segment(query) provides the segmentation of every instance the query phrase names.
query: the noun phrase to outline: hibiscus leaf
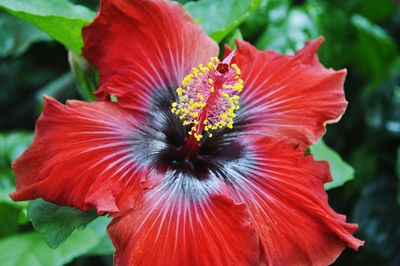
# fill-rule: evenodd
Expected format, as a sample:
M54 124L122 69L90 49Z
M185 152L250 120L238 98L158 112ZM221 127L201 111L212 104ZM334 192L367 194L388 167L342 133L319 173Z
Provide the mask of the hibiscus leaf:
M81 33L82 28L90 22L94 17L94 12L85 7L73 4L66 0L0 0L0 6L10 13L31 23L70 49L79 54L81 53L81 48L83 44Z
M262 49L270 49L287 54L292 54L297 50L301 49L306 41L319 36L317 24L316 22L317 18L310 13L303 7L296 7L289 10L284 10L281 12L287 12L284 20L279 19L271 21L267 28L258 40L256 44L257 48Z
M11 166L12 161L16 159L27 148L31 142L33 137L33 133L21 132L12 132L8 133L0 133L0 203L5 203L23 209L28 205L24 202L13 202L9 196L9 193L15 191L14 179L14 175L12 171Z
M0 218L1 216L0 223L0 238L2 238L8 235L16 233L18 229L18 222L20 215L21 209L17 208L14 206L7 204L1 203L0 201Z
M15 235L10 237L4 238L0 240L0 260L2 266L14 266L18 265L41 266L60 266L66 264L76 257L83 255L99 244L99 239L93 231L87 230L77 232L64 243L56 249L52 249L46 245L42 235L34 232Z
M398 53L395 42L389 34L382 28L378 25L371 22L363 16L357 15L352 15L351 20L352 26L355 27L355 45L352 50L355 63L370 81L373 87L385 80L389 77L391 68L394 64Z
M69 63L70 65L71 71L74 75L77 84L78 90L85 101L96 101L94 94L98 86L98 72L95 67L88 63L82 56L78 55L71 51L69 51L68 56Z
M310 147L311 152L313 155L315 160L319 160L328 161L330 166L330 170L334 181L325 184L325 188L326 190L337 187L342 186L346 182L354 178L354 170L349 164L342 160L342 159L335 151L330 148L321 140L316 144Z
M28 215L36 231L43 233L46 241L50 248L54 248L58 247L62 243L67 240L76 229L83 229L98 216L95 210L87 212L83 212L77 209L65 206L61 206L47 202L41 199L39 199L30 203L28 210Z
M361 1L357 1L357 4L355 8L355 12L367 18L372 21L377 22L383 22L392 16L396 13L396 1L390 0L382 0L378 1L374 0L363 0Z
M347 66L354 53L349 47L352 30L351 22L348 15L342 10L324 1L312 1L301 5L297 5L290 8L282 5L267 7L272 10L266 14L268 21L267 27L256 42L256 46L260 49L270 49L287 54L294 54L294 52L302 48L308 39L314 39L320 36L324 36L325 42L321 47L318 52L320 59L323 64L337 69ZM345 31L342 29L350 29Z
M11 161L15 160L27 148L31 142L33 137L33 134L29 132L11 132L9 133L0 133L0 167L11 168Z
M244 39L249 40L254 40L258 39L259 35L270 25L276 24L285 20L287 16L288 11L291 4L291 0L263 0L260 5L256 12L253 13L240 27L243 34Z
M0 38L0 57L9 57L7 56L17 57L24 53L33 43L41 41L46 41L51 40L49 36L32 25L5 12L0 11L0 31L2 34L2 38Z
M237 29L235 30L225 38L224 43L228 44L230 47L235 49L237 48L236 45L235 41L238 40L243 40L243 37L241 32L240 29Z
M42 112L43 106L43 96L46 95L56 99L61 102L65 102L69 99L77 97L77 91L74 77L71 72L66 72L53 80L47 84L43 87L36 91L35 96L36 104L36 111L38 115Z
M107 233L106 229L109 224L111 221L111 219L107 217L103 216L101 216L94 221L88 225L87 229L94 231L100 239L99 244L89 251L86 255L90 256L94 256L109 255L114 253L115 249Z
M218 43L222 41L225 37L242 23L251 14L256 11L262 0L222 0L218 1L210 0L200 0L202 1L190 2L184 5L188 11L207 33Z

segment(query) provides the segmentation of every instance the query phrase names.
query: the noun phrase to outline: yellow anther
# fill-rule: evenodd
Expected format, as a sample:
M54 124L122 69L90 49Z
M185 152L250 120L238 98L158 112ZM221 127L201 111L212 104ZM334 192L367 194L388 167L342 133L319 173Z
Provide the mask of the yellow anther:
M217 71L217 67L220 61L217 57L212 57L206 65L201 64L193 68L191 73L186 76L182 81L182 86L176 89L179 100L171 104L171 112L175 114L182 120L183 126L192 125L188 134L193 136L199 142L203 137L202 133L207 132L207 137L213 137L211 130L217 130L224 127L233 128L233 120L236 116L235 111L239 109L239 98L238 94L243 88L243 81L240 77L241 72L236 64L229 65L228 70L229 74L224 77L223 82L216 82L216 76L223 73ZM230 58L223 62L230 63Z
M197 134L195 131L194 136L198 142L199 141L202 139L203 135L201 134Z

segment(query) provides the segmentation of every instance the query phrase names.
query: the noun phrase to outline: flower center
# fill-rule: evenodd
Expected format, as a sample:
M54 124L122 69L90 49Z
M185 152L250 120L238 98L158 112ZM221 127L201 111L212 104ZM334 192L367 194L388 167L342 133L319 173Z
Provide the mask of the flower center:
M212 132L225 127L232 128L235 116L235 111L239 109L239 94L243 88L243 81L240 77L241 72L236 64L230 64L232 59L235 55L235 51L233 51L221 62L215 57L211 58L208 64L204 67L201 63L198 67L193 68L192 72L183 79L182 83L182 87L176 89L178 96L178 101L173 103L171 111L178 116L185 126L192 125L188 134L193 137L198 142L203 138L203 134L208 134L208 137L212 138Z

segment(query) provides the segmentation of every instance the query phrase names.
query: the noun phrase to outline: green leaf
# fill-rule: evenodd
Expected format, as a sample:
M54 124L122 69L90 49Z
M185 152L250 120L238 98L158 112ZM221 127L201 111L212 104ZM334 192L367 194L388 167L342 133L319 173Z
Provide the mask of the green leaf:
M396 12L396 1L390 0L378 0L380 1L372 0L361 0L363 1L358 1L358 4L356 8L356 12L372 21L379 22L377 21L382 22L386 19L387 19L391 16Z
M256 46L260 49L272 49L287 54L292 54L303 47L306 42L310 39L314 39L320 36L325 36L325 42L318 51L321 61L323 64L336 69L348 66L353 52L349 47L352 43L352 30L351 23L348 15L342 10L324 1L316 1L310 0L305 4L288 9L286 5L280 4L275 9L270 11L269 14L279 14L271 16L268 26L256 43Z
M178 2L181 4L184 4L190 1L188 0L172 0Z
M256 11L262 0L222 0L218 1L212 0L201 0L194 2L189 2L184 6L188 11L201 26L209 36L219 43L231 32L236 28L251 14Z
M115 249L106 231L107 227L111 221L111 219L103 216L101 216L88 225L86 230L91 230L95 232L100 239L99 244L91 250L89 251L87 255L92 256L96 256L109 255L114 253Z
M292 8L289 12L284 20L271 24L256 43L257 48L261 49L265 49L267 48L287 54L292 54L297 50L302 48L307 40L318 37L318 30L315 19L303 8Z
M1 167L11 168L11 161L15 160L30 144L33 138L33 134L29 132L11 132L9 133L0 133L0 149ZM3 164L5 162L6 165Z
M354 170L351 166L341 159L341 158L335 151L330 148L321 140L318 143L310 147L310 148L315 160L321 160L328 161L330 166L331 173L333 178L332 182L325 184L325 188L326 190L337 187L342 186L346 182L354 178Z
M6 203L15 207L22 208L28 207L25 202L13 202L9 196L9 194L15 190L14 179L14 175L12 171L11 166L12 161L16 159L24 151L25 151L31 142L33 137L33 133L21 132L13 132L9 133L0 133L0 203Z
M43 233L46 241L50 247L55 248L69 238L76 229L82 229L97 217L97 214L95 210L87 212L83 212L77 209L69 207L56 205L45 201L41 199L39 199L30 203L28 210L28 215L36 231Z
M390 73L391 67L395 61L398 52L394 40L378 25L371 22L364 17L357 15L353 15L351 18L351 24L356 28L355 41L355 45L352 50L354 54L354 63L362 70L364 74L372 83L376 85L389 77Z
M99 3L101 1L97 0L68 0L71 2L75 4L83 5L89 8L89 9L96 10L98 9Z
M95 101L96 99L93 93L97 90L98 84L98 72L95 67L88 63L82 56L78 55L71 51L69 51L68 57L71 70L75 77L76 82L78 86L79 91L82 97L87 101Z
M8 204L0 203L0 238L2 238L8 235L16 233L18 228L18 222L20 215L21 210L20 209Z
M99 239L93 231L85 230L76 233L56 249L52 249L48 247L41 234L37 233L30 233L20 234L0 240L0 261L2 266L23 266L27 265L32 266L60 266L66 264L76 257L80 256L85 254L99 244Z
M278 23L284 20L287 16L291 0L262 0L260 5L257 11L250 15L248 19L241 25L241 30L245 40L252 40L256 39L264 31L267 26Z
M13 180L14 176L12 174L7 176L3 175L1 171L0 174L0 203L5 203L13 206L19 208L24 209L28 206L27 202L14 202L9 196L9 194L15 191L15 188Z
M231 48L237 48L236 45L235 40L243 40L243 37L240 30L238 29L235 30L230 34L228 36L225 40L224 43L228 44Z
M43 41L49 41L50 37L49 36L32 25L24 21L4 12L0 12L0 30L1 34L0 43L0 57L17 57L24 53L33 43Z
M3 7L7 11L14 15L31 23L76 53L80 55L83 44L81 33L83 27L93 20L95 13L84 6L75 5L66 0L0 0L0 7Z
M53 80L45 86L38 90L35 94L37 104L36 109L37 114L40 114L42 110L43 96L46 95L50 96L62 102L66 101L69 99L77 97L77 92L73 74L70 72L66 72Z

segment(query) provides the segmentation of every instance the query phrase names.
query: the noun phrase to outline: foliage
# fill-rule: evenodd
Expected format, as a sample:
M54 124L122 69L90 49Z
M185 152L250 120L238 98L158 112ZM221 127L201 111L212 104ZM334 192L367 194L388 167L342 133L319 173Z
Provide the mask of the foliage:
M330 148L321 140L310 148L311 152L314 156L314 160L319 160L328 161L329 163L333 181L326 184L325 187L327 189L343 186L342 185L346 182L354 178L354 169L350 165L343 161L339 155L334 151Z
M88 231L83 231L78 234L74 234L71 238L57 249L52 249L46 245L40 233L30 232L32 233L24 233L16 235L0 240L0 260L2 261L2 265L7 266L21 265L40 266L52 266L63 265L69 262L76 257L86 253L96 246L99 242L99 240L94 232Z
M39 30L32 25L11 15L4 12L4 11L0 13L0 31L4 35L0 40L0 57L5 57L12 56L16 57L22 55L33 43L42 41L46 41L51 40L49 36L43 32Z
M84 212L77 210L77 209L65 206L61 206L47 202L41 199L39 199L30 203L28 210L28 215L36 231L43 233L47 243L52 248L57 248L62 243L69 238L76 229L84 229L88 223L89 223L98 217L96 211Z
M97 88L98 80L98 74L97 70L86 61L82 56L78 55L71 51L68 53L68 58L71 70L75 78L78 87L82 97L87 101L94 101L95 99L94 93Z
M20 206L24 206L27 204L15 203L8 197L8 193L14 191L15 189L13 178L13 173L11 170L11 163L27 148L31 141L33 136L31 133L21 132L15 132L11 134L0 133L0 203L4 203L18 207Z
M222 0L218 1L210 0L202 0L195 2L189 2L184 6L192 16L199 22L202 27L215 41L219 42L237 27L253 12L258 8L261 0Z
M82 6L72 4L66 0L26 0L22 1L8 0L0 0L0 7L2 7L12 14L31 23L48 34L56 40L63 44L68 48L79 54L83 43L80 30L94 18L94 12Z
M310 151L317 160L328 160L334 181L326 185L332 203L336 209L349 214L352 221L359 223L359 235L368 244L357 253L344 253L334 265L400 265L400 237L400 144L400 57L398 51L400 40L400 7L392 0L361 0L339 1L317 0L201 0L197 1L179 0L206 32L223 47L225 43L234 48L234 39L244 39L253 43L260 49L271 49L291 55L309 39L324 35L325 41L319 52L321 63L336 69L347 67L346 94L349 104L347 111L339 124L331 125L324 140L311 147ZM105 230L110 220L106 217L99 217L93 212L86 213L72 208L59 206L40 200L30 203L14 203L7 195L15 189L11 163L24 151L31 141L34 123L41 108L41 99L43 94L51 95L61 101L71 98L82 98L88 101L94 100L93 93L97 85L97 71L80 56L82 44L81 29L93 19L98 0L0 0L0 65L0 148L0 265L63 265L72 261L72 265L80 265L84 262L96 265L108 265L109 261L98 256L111 255L114 250Z

